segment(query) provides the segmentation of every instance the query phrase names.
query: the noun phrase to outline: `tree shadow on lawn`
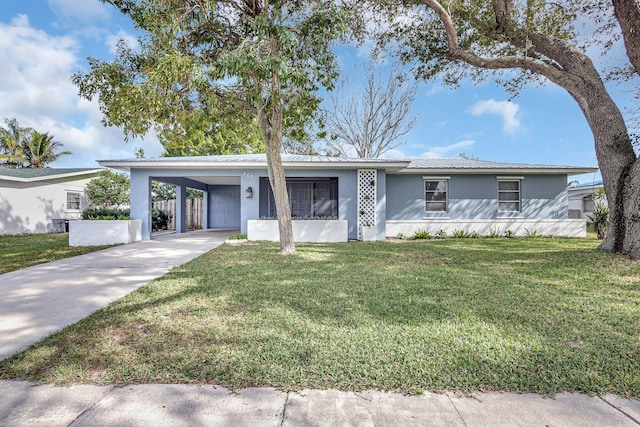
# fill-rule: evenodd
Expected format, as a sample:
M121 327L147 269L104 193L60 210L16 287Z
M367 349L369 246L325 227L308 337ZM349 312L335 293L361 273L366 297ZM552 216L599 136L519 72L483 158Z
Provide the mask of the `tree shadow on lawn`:
M0 376L60 381L65 372L74 372L79 381L114 382L208 382L229 386L268 385L285 388L336 386L345 389L381 388L407 391L459 389L500 389L548 393L569 390L639 395L640 380L633 370L640 359L636 334L640 319L638 311L638 266L618 257L594 252L591 245L553 240L526 245L519 241L463 241L398 244L378 243L350 245L298 245L297 255L281 257L276 245L249 245L212 251L144 287L13 359L0 362Z

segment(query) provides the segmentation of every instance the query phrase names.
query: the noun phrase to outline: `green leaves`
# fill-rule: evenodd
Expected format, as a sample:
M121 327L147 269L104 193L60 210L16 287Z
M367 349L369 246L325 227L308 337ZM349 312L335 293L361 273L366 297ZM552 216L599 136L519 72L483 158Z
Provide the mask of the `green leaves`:
M128 136L142 136L152 129L157 131L161 140L171 153L200 153L219 154L263 150L262 145L256 144L257 124L251 117L275 104L283 108L287 126L297 130L288 136L296 138L311 118L320 101L315 94L320 84L331 86L336 67L329 43L346 32L346 15L338 8L321 1L303 2L296 1L237 3L202 0L181 1L171 0L142 1L107 0L129 17L142 32L138 46L128 46L123 42L119 43L116 60L109 63L89 59L90 72L75 74L72 79L81 95L89 99L97 97L104 115L104 124L121 127ZM253 124L251 133L239 134L234 116ZM186 142L184 149L178 147L180 139ZM233 141L233 137L247 138L242 141Z
M87 197L93 205L97 207L110 208L129 204L130 194L130 185L128 176L114 172L108 169L106 169L101 172L99 177L93 179L86 185L85 193Z
M63 144L53 140L54 136L47 133L41 133L31 128L21 127L16 119L5 119L8 128L0 128L0 166L14 168L43 168L63 155L72 154L68 151L56 151L64 145Z

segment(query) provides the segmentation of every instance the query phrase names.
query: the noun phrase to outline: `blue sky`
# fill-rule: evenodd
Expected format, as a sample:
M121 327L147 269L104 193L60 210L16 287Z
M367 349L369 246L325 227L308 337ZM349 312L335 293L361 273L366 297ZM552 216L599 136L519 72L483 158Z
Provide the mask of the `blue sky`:
M148 156L159 156L163 149L153 136L125 143L122 133L117 129L103 127L97 103L78 98L76 87L69 81L72 73L87 69L86 56L111 59L115 44L121 38L135 38L130 22L112 7L104 5L97 0L28 0L24 1L2 1L0 8L0 118L17 118L22 125L53 134L74 155L61 157L52 167L94 167L97 159L130 158L137 147L142 147ZM576 102L562 89L550 83L540 87L530 87L510 102L508 93L490 81L476 86L468 82L453 90L437 82L420 83L413 111L420 116L417 126L403 138L406 143L387 156L398 157L456 157L463 152L487 160L506 162L597 166L591 132ZM341 47L338 52L347 72L353 69L351 65L366 59L364 49ZM632 105L632 99L620 86L610 86L611 94L622 108ZM614 59L593 57L599 63L622 58L620 49L614 49ZM583 182L599 179L599 174L574 177Z

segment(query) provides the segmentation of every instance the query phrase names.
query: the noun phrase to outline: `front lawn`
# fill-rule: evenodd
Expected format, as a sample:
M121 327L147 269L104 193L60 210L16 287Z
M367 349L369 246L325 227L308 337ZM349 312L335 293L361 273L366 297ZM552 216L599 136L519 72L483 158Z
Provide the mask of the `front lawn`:
M91 247L69 247L69 243L68 234L64 233L58 234L9 235L0 236L0 274L1 274L35 265L84 254L105 248L109 246Z
M233 388L268 385L283 389L332 388L347 390L379 389L415 393L427 390L504 390L550 394L567 390L601 394L611 392L624 396L640 396L640 263L595 251L598 242L590 240L555 239L452 239L431 241L298 245L296 256L279 256L277 244L225 245L177 269L11 359L0 362L0 377L62 383L211 383Z

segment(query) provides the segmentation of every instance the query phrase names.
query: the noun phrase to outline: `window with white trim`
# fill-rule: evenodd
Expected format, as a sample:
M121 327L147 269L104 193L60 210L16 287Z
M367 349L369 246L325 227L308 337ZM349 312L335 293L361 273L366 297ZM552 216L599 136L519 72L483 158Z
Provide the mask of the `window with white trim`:
M80 210L81 200L81 193L69 192L67 194L67 210Z
M425 179L424 183L425 193L425 212L448 212L448 179Z
M498 212L521 212L521 181L518 179L513 179L511 180L498 180Z

